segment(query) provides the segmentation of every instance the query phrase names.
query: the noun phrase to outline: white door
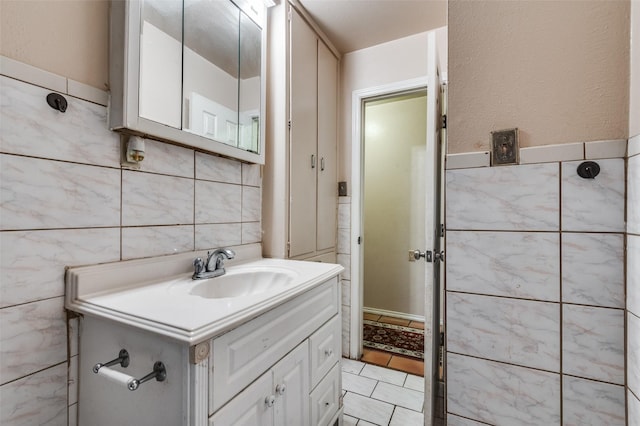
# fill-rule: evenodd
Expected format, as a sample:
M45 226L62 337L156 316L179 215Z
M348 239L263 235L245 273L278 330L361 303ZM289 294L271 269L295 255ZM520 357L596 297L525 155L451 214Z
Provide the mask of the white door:
M273 371L273 379L274 393L276 397L274 424L280 426L297 426L307 424L309 417L309 403L308 399L309 385L309 368L308 341L305 341L274 366Z
M426 197L425 220L426 265L425 272L425 334L424 357L425 396L424 413L425 425L433 425L435 402L437 395L438 378L439 338L440 316L439 310L440 300L441 265L444 254L441 250L442 233L441 208L442 193L441 188L442 121L441 80L437 54L436 35L432 31L428 38L428 56L427 71L428 75L427 118L427 137L425 159L425 181L426 193L431 195Z
M290 194L289 239L290 245L289 258L314 252L316 248L316 191L318 158L317 157L317 42L316 35L296 11L290 6L291 15L290 26L290 57L297 60L291 60L290 93Z

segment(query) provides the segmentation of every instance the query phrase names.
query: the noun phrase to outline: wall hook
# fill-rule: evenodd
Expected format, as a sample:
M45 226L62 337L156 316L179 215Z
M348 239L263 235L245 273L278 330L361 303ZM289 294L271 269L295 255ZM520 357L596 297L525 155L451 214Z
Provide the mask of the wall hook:
M585 161L580 164L577 169L577 172L580 177L587 179L593 179L600 173L600 169L599 165L595 162L591 161Z
M63 113L66 111L68 104L65 98L61 95L57 93L49 93L46 98L48 105L57 110Z

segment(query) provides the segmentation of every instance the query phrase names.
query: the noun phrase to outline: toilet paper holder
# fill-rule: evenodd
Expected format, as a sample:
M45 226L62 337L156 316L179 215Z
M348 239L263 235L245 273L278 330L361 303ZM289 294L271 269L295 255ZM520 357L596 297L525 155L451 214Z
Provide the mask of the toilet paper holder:
M129 352L125 349L121 349L117 358L105 363L96 363L93 368L93 372L97 374L102 370L102 374L118 382L125 384L130 391L136 391L140 385L154 378L158 381L161 382L165 380L167 375L166 368L163 363L159 361L154 363L153 371L140 379L124 374L116 370L108 368L119 363L124 368L128 367L130 362Z

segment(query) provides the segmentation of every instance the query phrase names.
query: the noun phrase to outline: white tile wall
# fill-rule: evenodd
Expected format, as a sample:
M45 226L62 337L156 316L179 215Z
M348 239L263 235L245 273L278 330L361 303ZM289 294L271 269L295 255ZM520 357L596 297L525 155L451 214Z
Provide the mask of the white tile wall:
M619 384L624 384L624 310L571 305L565 304L563 308L563 329L562 340L563 372L577 376Z
M522 148L520 151L520 164L542 163L551 162L565 161L580 160L584 158L584 143L571 143L569 144L551 145L534 147Z
M447 324L447 350L493 360L556 372L560 372L560 349L558 345L560 338L560 310L558 304L450 292L447 298L447 313L449 317Z
M115 169L10 155L0 154L0 169L2 173L0 184L0 230L12 230L120 226L120 171Z
M130 259L163 255L167 254L180 253L194 250L194 225L183 225L181 226L151 226L122 228L122 259Z
M463 416L492 424L513 425L517 424L544 425L560 424L560 375L456 354L449 353L447 359L448 380L447 385L448 411Z
M224 223L241 222L242 216L242 187L239 185L196 180L195 185L196 189L195 202L195 219L196 223Z
M621 139L619 140L610 140L587 142L585 144L585 159L590 159L622 158L626 156L627 147L627 139Z
M524 231L528 230L551 231L559 229L559 187L558 183L559 167L554 163L519 166L452 170L446 172L446 198L447 228L455 230L465 229L474 230L513 230Z
M640 399L634 394L630 391L627 391L628 413L628 426L640 426Z
M447 414L447 426L479 426L486 425L486 423L482 423L466 418L458 416L451 414Z
M122 173L122 226L167 225L185 224L193 223L194 197L194 179L125 170Z
M572 162L562 163L562 231L592 232L625 232L624 214L625 198L624 159L607 159L597 161L600 167L600 173L595 179L583 179L576 172L578 165L582 162Z
M625 387L573 377L564 375L563 380L563 425L568 426L600 425L625 426Z
M82 265L120 260L120 228L90 228L90 229L23 231L3 232L0 241L0 267L2 274L0 281L0 308L64 295L64 269L59 265Z
M199 224L195 225L195 250L201 250L219 247L241 245L242 231L241 223L225 223L223 224Z
M149 139L145 139L145 158L140 164L140 171L165 174L175 176L194 178L194 162L193 151L189 149L155 141Z
M0 384L4 384L67 360L67 327L63 307L63 297L57 297L40 301L3 308L0 312Z
M0 89L3 93L0 97L0 120L2 127L1 152L119 168L120 162L119 135L109 131L106 122L107 109L101 106L67 96L68 106L67 112L61 113L51 108L45 101L47 95L51 90L23 83L0 75Z
M503 167L447 170L447 233L446 262L447 308L447 408L451 425L493 424L624 424L625 270L625 237L624 208L625 202L624 159L620 158L622 143L614 141L609 145L598 143L578 144L528 152L549 157L521 156L526 161L556 161L547 163ZM575 170L581 161L558 163L559 159L583 158L582 148L588 146L588 155L599 160L601 174L591 181L579 178ZM634 258L635 236L629 235L627 257ZM627 260L627 282L633 282L634 267ZM627 358L627 366L638 361ZM562 419L560 404L566 407Z
M627 232L640 235L640 155L637 155L628 159L627 202Z
M195 154L196 175L196 179L238 184L242 183L242 163L232 160L203 153L197 151ZM248 175L246 179L250 179Z
M629 139L628 149L627 182L627 255L626 277L627 281L627 299L626 303L627 333L626 373L628 416L629 426L640 426L640 154L640 134Z
M67 364L64 362L7 384L0 387L0 424L25 426L30 425L67 425Z
M337 262L343 266L345 270L341 273L342 287L342 355L348 358L350 355L350 348L349 341L350 337L351 305L351 266L350 243L351 221L350 211L351 209L351 197L347 196L342 196L338 198L338 209Z
M72 319L67 330L67 317L62 305L64 267L98 263L253 242L261 241L260 216L260 167L149 140L145 141L146 156L139 171L120 169L120 136L108 130L106 107L67 96L69 106L65 114L54 111L44 101L49 90L0 76L0 146L0 249L0 424L22 425L45 424L66 425L75 423L75 361L77 353L77 319ZM40 77L67 82L65 78L39 73ZM77 93L89 93L80 86L74 88ZM8 62L3 57L0 65L4 71ZM246 189L243 209L243 182Z
M250 186L261 186L262 184L261 169L261 165L242 163L242 184Z
M556 233L499 232L448 231L446 256L447 290L458 291L541 300L552 301L559 301L560 294L559 273L560 269L559 258L559 237Z
M640 397L640 318L632 313L627 313L627 325L628 329L627 338L627 387L638 397Z
M624 308L625 304L624 275L624 234L586 234L562 233L562 296L563 302L618 308Z

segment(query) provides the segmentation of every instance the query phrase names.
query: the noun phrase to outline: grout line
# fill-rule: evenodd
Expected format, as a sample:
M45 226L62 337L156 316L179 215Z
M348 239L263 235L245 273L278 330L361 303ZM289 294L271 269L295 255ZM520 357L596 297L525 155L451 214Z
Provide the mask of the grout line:
M470 295L508 299L527 301L543 303L548 303L566 305L607 309L619 310L623 311L626 309L623 307L616 307L597 305L582 304L578 303L557 301L553 301L537 299L531 299L522 297L518 297L499 295L495 295L483 293L475 293L467 291L451 290L447 290L448 293L452 293Z

